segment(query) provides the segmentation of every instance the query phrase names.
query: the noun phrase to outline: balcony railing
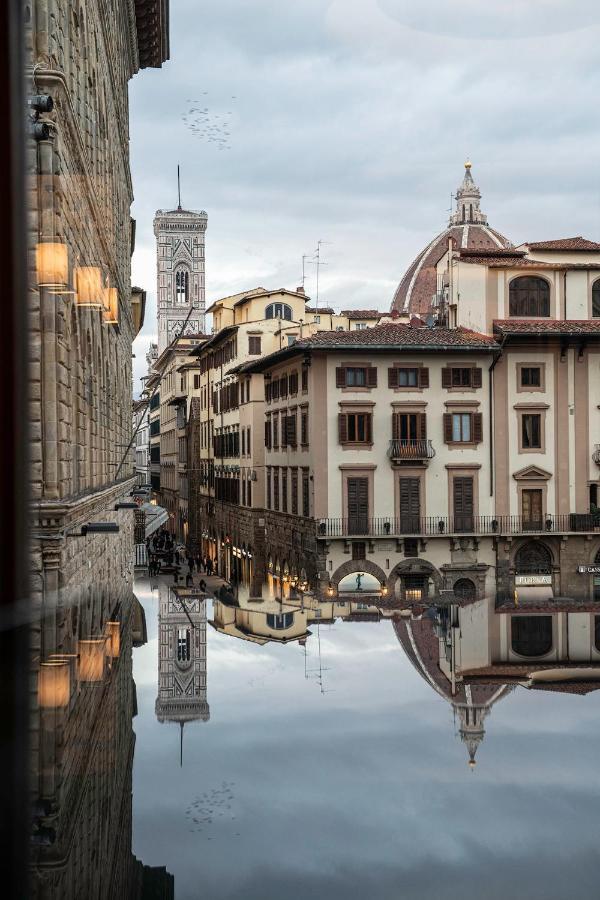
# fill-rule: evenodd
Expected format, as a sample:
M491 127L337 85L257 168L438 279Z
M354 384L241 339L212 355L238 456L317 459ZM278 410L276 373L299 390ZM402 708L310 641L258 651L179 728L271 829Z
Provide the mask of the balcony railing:
M592 454L592 460L598 465L600 465L600 444L595 444L595 446L594 450Z
M391 461L398 460L419 460L432 459L435 455L435 451L430 440L412 439L401 440L392 439L389 444L388 455Z
M595 514L566 514L562 515L549 515L540 520L525 518L521 516L475 516L425 517L408 515L399 517L358 517L320 519L317 524L317 536L321 538L335 538L351 536L398 537L410 536L473 535L500 535L537 534L600 531L600 517Z

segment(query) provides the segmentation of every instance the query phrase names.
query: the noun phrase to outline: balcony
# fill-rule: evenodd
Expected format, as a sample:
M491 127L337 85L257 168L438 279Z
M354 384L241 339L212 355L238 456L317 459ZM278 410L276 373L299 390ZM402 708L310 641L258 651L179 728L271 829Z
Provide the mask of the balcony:
M407 461L422 461L432 459L435 455L435 451L430 440L424 439L407 439L403 440L393 439L389 442L388 456L392 463Z
M562 515L548 515L542 520L525 519L521 516L473 516L429 517L411 516L370 518L359 516L352 518L331 518L319 520L317 524L317 538L373 537L426 537L455 535L500 536L530 534L543 534L600 532L600 517L594 514L566 514Z
M593 462L600 466L600 444L595 444L594 450L592 454L592 458Z

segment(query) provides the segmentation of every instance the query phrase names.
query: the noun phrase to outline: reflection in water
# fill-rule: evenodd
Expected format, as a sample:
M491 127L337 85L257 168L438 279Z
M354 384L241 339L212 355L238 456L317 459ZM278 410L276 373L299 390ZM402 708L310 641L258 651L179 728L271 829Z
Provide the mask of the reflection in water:
M34 898L119 898L174 897L174 880L164 867L147 867L132 854L132 773L135 739L131 721L136 714L136 690L132 675L132 647L146 642L145 611L131 594L110 611L110 617L101 624L110 600L90 605L86 603L62 606L44 621L42 630L47 648L52 644L56 649L37 662L37 700L32 710L32 756L34 779L31 892Z
M180 725L180 765L183 765L183 737L185 724L199 721L206 722L210 719L207 691L206 609L203 594L196 590L175 587L165 584L161 580L158 585L159 596L158 695L155 706L156 716L159 722L173 722Z

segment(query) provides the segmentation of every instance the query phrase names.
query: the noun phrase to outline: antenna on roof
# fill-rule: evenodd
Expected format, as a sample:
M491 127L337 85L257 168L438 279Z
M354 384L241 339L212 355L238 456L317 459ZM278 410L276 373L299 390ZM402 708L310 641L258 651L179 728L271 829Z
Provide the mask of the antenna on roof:
M332 242L321 240L319 240L313 258L307 261L310 263L316 265L316 299L315 306L318 307L319 299L319 278L320 266L329 264L321 261L321 246L324 244L331 244ZM305 258L303 256L303 263Z
M178 196L178 210L182 210L181 203L180 180L180 167L178 163L177 168L177 174Z

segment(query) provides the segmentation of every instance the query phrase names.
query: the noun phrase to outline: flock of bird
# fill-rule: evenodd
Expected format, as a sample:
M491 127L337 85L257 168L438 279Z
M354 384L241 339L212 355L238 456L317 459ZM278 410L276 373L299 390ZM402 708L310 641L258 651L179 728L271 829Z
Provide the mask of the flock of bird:
M208 101L187 99L187 103L192 104L186 113L182 114L182 119L187 128L191 130L193 134L201 140L214 145L220 150L230 150L231 124L232 110L219 113L212 113L207 105L202 105ZM231 95L231 101L235 101L237 97ZM209 93L205 91L201 96L206 97Z
M205 830L209 830L214 821L219 817L227 817L232 821L236 821L236 816L232 813L234 796L233 789L235 782L222 781L221 787L205 792L190 803L186 810L186 814L190 826L188 831L201 833ZM240 836L240 832L234 832L234 836ZM207 835L207 840L214 839Z

